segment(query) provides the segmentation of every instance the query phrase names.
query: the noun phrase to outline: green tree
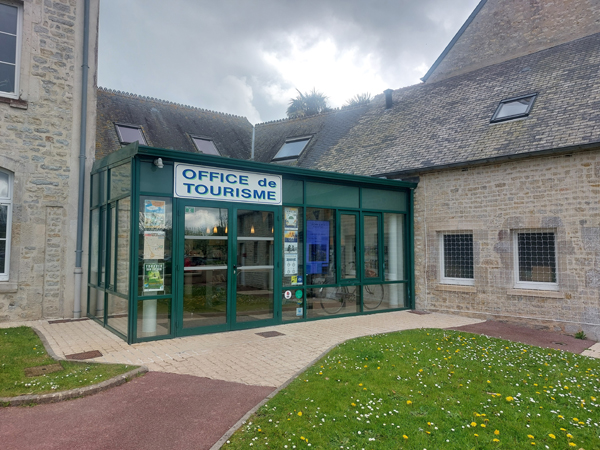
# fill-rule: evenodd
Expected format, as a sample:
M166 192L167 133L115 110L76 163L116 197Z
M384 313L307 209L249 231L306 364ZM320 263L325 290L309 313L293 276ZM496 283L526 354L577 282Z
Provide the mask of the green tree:
M346 102L346 106L355 106L369 104L372 99L370 94L368 93L364 93L362 94L357 94Z
M303 93L297 89L298 95L297 97L291 99L287 110L287 114L288 118L296 118L310 116L322 113L330 110L330 109L327 103L327 96L313 88L312 92Z

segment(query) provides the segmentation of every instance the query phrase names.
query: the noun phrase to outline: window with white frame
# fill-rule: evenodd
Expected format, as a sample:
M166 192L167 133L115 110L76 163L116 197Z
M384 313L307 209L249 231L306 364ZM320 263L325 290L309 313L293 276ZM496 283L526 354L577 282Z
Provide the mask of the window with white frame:
M518 230L513 232L515 276L515 287L526 289L558 290L557 267L556 238L554 230Z
M11 172L0 169L0 281L8 281L9 277L10 248L11 238L12 206L12 183L13 177Z
M474 268L473 245L473 236L472 232L456 231L458 232L445 232L440 234L440 256L441 282L445 284L474 285Z
M0 2L0 95L9 97L18 98L19 94L19 76L21 33L21 28L22 6L16 4Z

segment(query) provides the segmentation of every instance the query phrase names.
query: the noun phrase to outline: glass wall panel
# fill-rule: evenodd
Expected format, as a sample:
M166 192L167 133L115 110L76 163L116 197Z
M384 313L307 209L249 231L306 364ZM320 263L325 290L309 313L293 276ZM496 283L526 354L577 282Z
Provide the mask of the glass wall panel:
M299 203L303 203L304 198L303 191L303 181L299 180L292 180L284 178L282 190L283 203L292 203L290 204Z
M227 277L228 255L228 209L216 208L204 208L185 206L184 262L183 311L183 328L191 328L223 324L227 323Z
M98 285L104 287L105 287L106 277L107 247L106 243L107 241L106 207L105 207L100 210L100 240L99 244L100 252L99 282Z
M335 241L336 243L335 210L330 209L312 208L307 208L306 237L306 264L307 284L311 285L320 284L335 284L336 280Z
M93 174L91 180L91 191L92 195L91 206L92 207L98 206L100 202L100 175L98 174Z
M405 241L404 230L404 215L400 214L384 213L384 258L385 280L392 281L405 280L405 252L404 245Z
M362 188L362 208L373 210L391 210L406 211L408 203L408 197L406 192L402 192L389 190L385 190Z
M127 163L110 169L110 200L125 195L129 195L131 190L131 163Z
M173 179L173 166L165 164L163 168L160 169L150 161L142 161L140 164L140 191L145 192L152 192L169 196L173 195L172 194L174 182Z
M400 284L375 284L363 286L363 311L367 312L371 311L391 309L406 308L406 284L402 283Z
M172 288L172 198L148 196L141 196L139 206L139 248L138 271L138 295L142 296L171 294Z
M324 183L307 182L306 187L306 203L313 205L326 206L344 208L359 208L359 188L354 186L330 184Z
M303 208L297 207L284 207L283 236L283 247L282 264L283 286L295 286L303 284L304 262L303 264L304 252L303 219Z
M354 279L358 278L356 267L357 231L357 214L340 214L340 228L341 226L340 247L341 273L341 279Z
M128 323L128 302L127 298L123 298L109 293L107 295L107 324L127 337Z
M340 286L336 287L330 287L307 289L306 295L307 307L307 318L325 317L333 315L337 315L355 313L360 311L358 299L357 295L358 291L356 286Z
M286 322L303 319L304 313L304 292L302 289L290 288L284 288L282 295L282 318L284 322ZM286 299L286 292L288 291L292 294Z
M379 278L379 216L365 216L364 218L364 240L363 256L364 272L365 278Z
M117 242L116 259L117 263L116 286L116 291L125 295L129 294L130 266L130 254L131 212L131 199L128 197L117 201Z
M102 321L104 321L104 291L91 287L89 289L89 294L88 313Z
M169 335L171 332L171 299L160 299L158 300L150 300L138 301L137 324L137 337L140 338Z
M237 210L237 250L236 307L236 322L243 322L267 319L273 318L274 306L274 213L270 211Z
M116 227L117 218L116 211L116 204L112 203L109 209L110 225L110 235L109 258L109 262L108 283L114 288L115 275L116 247L117 236Z

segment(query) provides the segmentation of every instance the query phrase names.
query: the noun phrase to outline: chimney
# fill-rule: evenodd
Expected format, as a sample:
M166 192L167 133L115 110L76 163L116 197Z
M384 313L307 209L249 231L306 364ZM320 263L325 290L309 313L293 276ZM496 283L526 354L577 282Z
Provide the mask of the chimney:
M392 100L392 96L393 90L391 89L387 89L384 91L386 102L386 109L388 109L392 108L393 103Z

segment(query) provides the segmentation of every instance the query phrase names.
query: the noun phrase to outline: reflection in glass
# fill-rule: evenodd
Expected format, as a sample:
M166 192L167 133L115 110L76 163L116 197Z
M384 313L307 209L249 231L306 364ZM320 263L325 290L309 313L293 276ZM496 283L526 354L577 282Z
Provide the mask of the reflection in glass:
M110 169L110 198L112 199L126 195L130 194L131 178L131 163L127 163Z
M384 213L384 255L385 281L397 281L405 279L404 270L404 214L394 214Z
M356 279L357 277L355 261L356 261L357 236L356 231L356 225L357 215L340 214L341 228L340 244L341 272L341 279Z
M367 312L369 311L393 309L402 308L406 308L406 284L375 284L363 286L363 311Z
M110 230L109 265L109 276L108 283L114 287L115 282L114 277L115 279L116 254L115 254L117 234L116 231L116 208L114 202L110 208Z
M128 323L128 302L127 298L124 298L108 293L107 312L107 324L127 337Z
M357 297L358 290L356 286L340 286L336 287L329 287L308 289L306 294L307 300L307 318L324 317L334 315L339 315L359 312L359 305Z
M152 300L138 301L137 328L137 337L141 338L153 336L161 336L170 334L171 315L171 299L161 299L159 300Z
M335 284L336 280L335 267L335 210L330 209L312 208L307 208L306 243L306 262L307 284Z
M130 207L131 205L130 196L117 202L118 217L117 222L117 240L116 261L117 265L116 286L117 292L127 295L129 293L130 241Z
M7 173L0 171L0 197L3 198L8 198L9 196L9 176Z
M379 277L379 250L378 246L379 242L379 230L378 226L379 218L376 216L364 216L364 274L366 278L375 278Z

